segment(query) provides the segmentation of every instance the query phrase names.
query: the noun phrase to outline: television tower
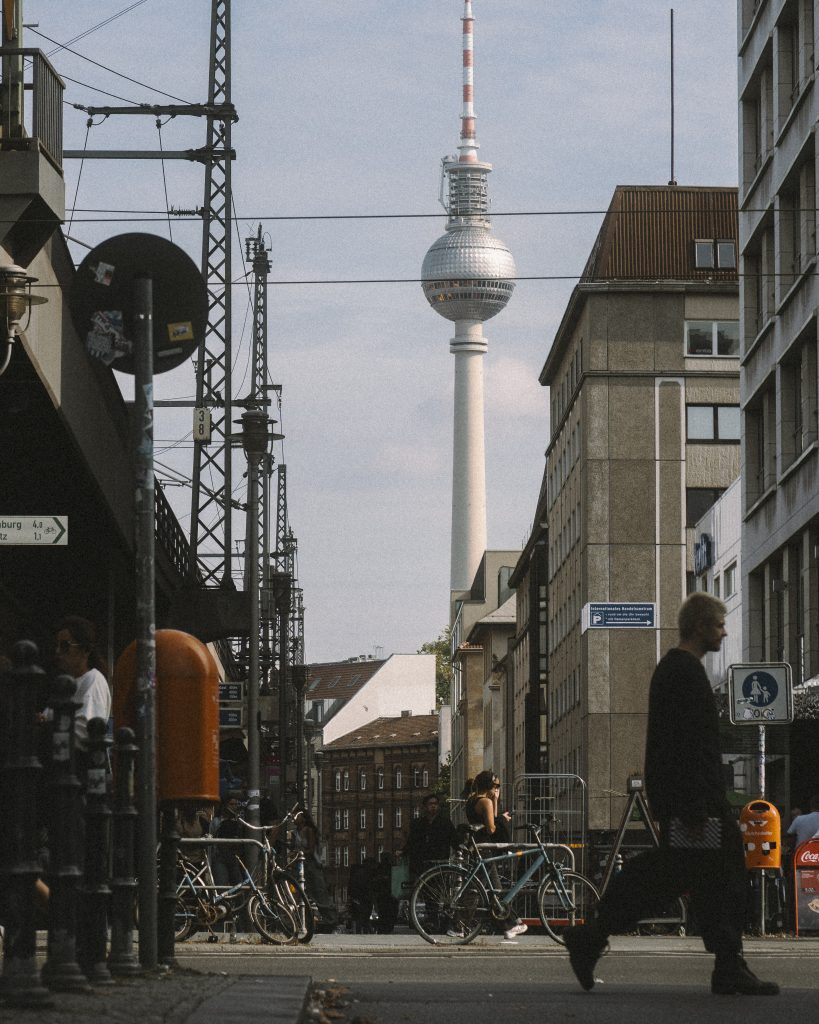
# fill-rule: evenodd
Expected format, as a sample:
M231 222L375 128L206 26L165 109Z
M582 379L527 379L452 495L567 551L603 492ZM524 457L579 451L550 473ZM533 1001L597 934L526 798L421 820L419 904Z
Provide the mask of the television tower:
M473 80L473 25L472 0L464 0L463 29L463 95L459 155L443 158L440 199L447 213L446 231L429 249L422 264L422 286L427 300L437 313L455 323L455 335L449 346L455 357L451 566L450 585L452 591L464 591L470 587L486 547L486 507L483 377L483 357L488 348L481 324L501 311L507 304L514 288L515 265L509 249L491 233L487 177L492 165L479 161L475 127Z

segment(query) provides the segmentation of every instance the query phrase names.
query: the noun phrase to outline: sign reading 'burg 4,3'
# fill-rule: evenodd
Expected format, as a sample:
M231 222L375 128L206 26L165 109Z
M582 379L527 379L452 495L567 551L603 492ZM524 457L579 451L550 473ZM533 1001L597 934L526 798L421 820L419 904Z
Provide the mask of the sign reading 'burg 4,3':
M589 602L582 608L582 631L593 629L636 628L655 629L656 611L656 604L649 602Z
M729 687L729 716L732 724L753 725L788 724L793 718L791 666L787 663L754 663L730 665L728 673Z

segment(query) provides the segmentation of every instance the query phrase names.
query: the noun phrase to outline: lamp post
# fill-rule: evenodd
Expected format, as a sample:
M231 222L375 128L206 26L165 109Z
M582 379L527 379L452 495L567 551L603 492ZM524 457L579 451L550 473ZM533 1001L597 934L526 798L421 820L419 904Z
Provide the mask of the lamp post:
M4 373L10 362L13 344L17 336L28 327L30 320L31 306L48 302L46 298L32 293L31 287L38 279L27 274L25 270L15 264L0 266L0 319L3 323L3 336L0 343L5 345L5 350L0 357L0 376ZM25 325L21 326L21 321L26 317Z
M248 766L248 800L247 813L250 824L259 825L260 773L260 733L259 710L260 656L259 642L260 634L260 583L259 560L259 485L262 462L267 455L271 438L270 423L265 410L251 407L243 413L241 419L242 432L241 438L248 465L249 480L248 493L247 586L250 593L250 617L249 660L247 704ZM251 846L248 852L249 868L255 866L257 846Z

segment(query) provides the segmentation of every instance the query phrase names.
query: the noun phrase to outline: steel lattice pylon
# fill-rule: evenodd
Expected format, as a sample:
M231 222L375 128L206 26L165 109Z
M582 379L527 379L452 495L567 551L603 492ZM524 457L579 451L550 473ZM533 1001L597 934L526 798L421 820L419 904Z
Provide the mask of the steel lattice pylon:
M224 110L232 110L230 96L231 67L230 54L230 0L212 0L211 46L208 102L217 113L208 115L208 149L215 155L207 162L203 218L202 270L208 292L208 328L198 354L196 392L197 407L208 406L211 410L212 439L209 445L195 444L193 464L189 576L207 586L234 587L230 570L231 546L232 471L230 434L232 413L231 262L231 161L232 157L231 134L233 117Z

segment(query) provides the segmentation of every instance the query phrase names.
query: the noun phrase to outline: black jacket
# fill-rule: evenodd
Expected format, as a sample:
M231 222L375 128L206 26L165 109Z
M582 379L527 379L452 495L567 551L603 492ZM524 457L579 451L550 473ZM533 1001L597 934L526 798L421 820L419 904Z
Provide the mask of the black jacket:
M674 647L661 659L652 677L649 696L649 710L645 762L645 780L648 799L653 815L663 822L676 815L691 824L703 821L708 815L723 816L728 812L719 738L718 714L710 683L700 660L688 652Z

